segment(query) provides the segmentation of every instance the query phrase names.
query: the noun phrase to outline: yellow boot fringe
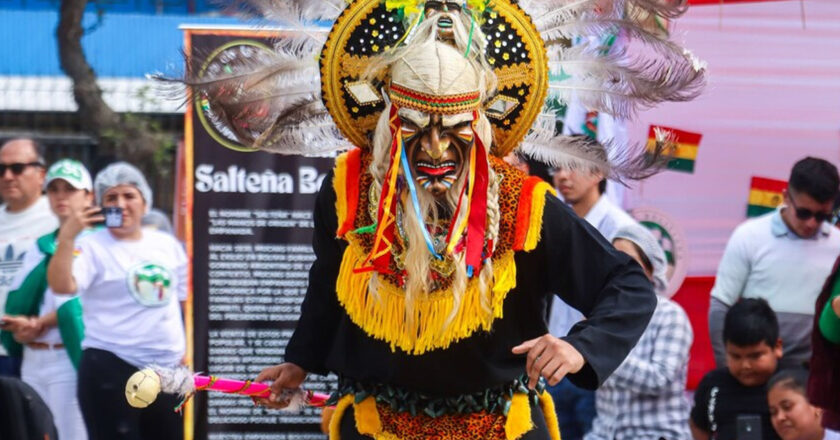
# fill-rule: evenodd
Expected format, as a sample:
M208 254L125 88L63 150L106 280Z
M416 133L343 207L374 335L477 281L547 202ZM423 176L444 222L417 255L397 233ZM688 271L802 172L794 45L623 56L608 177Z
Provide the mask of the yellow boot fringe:
M522 393L515 393L511 400L511 405L505 423L505 435L507 440L516 440L534 428L530 407L528 394Z
M544 390L539 396L539 403L544 416L544 417L549 434L551 440L561 440L561 436L556 411L554 405L553 399L549 393Z
M344 253L337 282L337 298L352 321L372 337L389 343L392 351L398 348L410 354L419 355L433 349L446 348L452 343L469 336L479 329L489 331L494 320L503 316L503 304L506 294L516 286L516 269L512 250L493 261L494 282L491 291L491 313L485 312L481 306L481 294L477 278L469 281L458 310L451 323L446 325L454 304L452 291L439 291L415 300L412 319L406 319L406 308L404 290L381 277L376 295L370 293L369 288L372 272L354 273L353 269L362 267L367 253L351 238L350 243Z
M529 226L523 250L528 251L535 249L539 241L541 234L543 214L546 200L546 193L557 194L551 186L544 182L540 182L534 187L531 199Z
M374 436L381 433L382 429L382 426L374 396L369 396L359 403L354 405L354 413L357 431L361 434L370 436Z
M354 395L346 395L339 400L330 421L329 430L329 440L340 440L340 429L341 421L347 408L353 404L354 400Z

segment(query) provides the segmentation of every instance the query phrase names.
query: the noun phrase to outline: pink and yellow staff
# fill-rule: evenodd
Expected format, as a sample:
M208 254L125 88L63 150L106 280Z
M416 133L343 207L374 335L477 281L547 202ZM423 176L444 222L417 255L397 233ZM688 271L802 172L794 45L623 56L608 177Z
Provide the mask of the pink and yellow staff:
M249 381L245 381L194 374L187 367L165 368L157 366L150 366L133 374L127 382L125 391L127 400L130 405L137 408L144 408L150 405L161 392L181 395L185 401L197 391L217 391L230 394L236 394L259 398L268 398L271 392L268 384ZM289 391L285 397L291 402L287 409L295 410L303 406L323 407L330 395L299 389Z

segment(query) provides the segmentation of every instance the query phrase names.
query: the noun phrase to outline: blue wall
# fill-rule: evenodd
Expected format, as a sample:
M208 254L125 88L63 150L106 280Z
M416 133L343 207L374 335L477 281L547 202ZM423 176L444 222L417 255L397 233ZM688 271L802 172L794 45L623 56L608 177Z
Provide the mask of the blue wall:
M89 10L101 9L110 12L181 14L211 12L219 9L215 0L100 0L96 2L91 1L88 7ZM0 9L39 10L57 10L60 0L0 0Z
M83 23L85 27L94 29L83 37L83 45L89 61L99 77L142 77L149 73L162 72L166 74L177 75L183 71L183 60L181 54L183 46L183 33L178 27L183 24L204 24L227 25L245 23L229 17L211 17L191 15L151 14L108 12L104 13L98 26L96 12L86 13ZM64 75L59 66L55 31L58 21L57 6L52 6L52 10L30 10L1 9L8 3L39 3L50 4L49 0L0 0L0 75L53 76Z

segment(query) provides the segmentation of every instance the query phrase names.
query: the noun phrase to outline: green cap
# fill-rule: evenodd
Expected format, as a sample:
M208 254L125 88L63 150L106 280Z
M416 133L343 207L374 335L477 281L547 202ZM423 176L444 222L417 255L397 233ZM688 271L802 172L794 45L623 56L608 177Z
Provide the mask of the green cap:
M47 172L45 182L45 187L54 180L61 179L67 182L76 189L92 191L92 180L90 174L81 162L71 159L62 159L52 165Z

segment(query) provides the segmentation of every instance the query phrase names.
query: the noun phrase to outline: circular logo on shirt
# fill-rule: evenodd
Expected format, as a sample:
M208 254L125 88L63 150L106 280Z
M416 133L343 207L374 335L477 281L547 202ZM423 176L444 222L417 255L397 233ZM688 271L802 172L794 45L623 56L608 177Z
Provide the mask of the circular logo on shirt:
M165 267L155 263L145 262L132 266L128 271L128 288L135 300L142 305L149 307L156 307L168 304L172 295L172 289L173 275L171 271Z
M670 298L681 286L687 273L688 257L684 233L680 227L666 214L654 208L646 207L632 209L631 214L637 221L648 229L658 241L664 251L668 265L666 275L668 282L666 294Z

